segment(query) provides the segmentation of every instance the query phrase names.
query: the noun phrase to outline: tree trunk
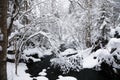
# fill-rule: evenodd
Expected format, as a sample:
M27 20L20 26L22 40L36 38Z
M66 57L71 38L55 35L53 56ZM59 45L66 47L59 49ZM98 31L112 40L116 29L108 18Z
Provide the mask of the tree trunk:
M85 39L86 37L85 41L86 39L86 46L87 48L91 47L91 32L92 20L92 15L91 11L92 5L92 0L87 0L88 13L87 11L88 20L86 24L87 28L86 26L86 34Z
M7 46L8 42L7 31L7 19L6 21L7 17L7 1L9 0L0 0L0 80L7 80L6 66L6 60Z

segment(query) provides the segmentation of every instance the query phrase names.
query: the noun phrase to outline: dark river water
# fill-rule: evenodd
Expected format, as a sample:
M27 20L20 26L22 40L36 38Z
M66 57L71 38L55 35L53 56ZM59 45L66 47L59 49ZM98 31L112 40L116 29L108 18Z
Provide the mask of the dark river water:
M30 74L31 74L31 77L36 77L41 75L38 75L39 73L40 72L44 69L48 70L45 72L47 73L46 77L50 80L54 80L58 79L59 74L60 75L65 76L71 76L77 78L77 80L120 80L120 70L117 70L117 73L115 73L112 67L107 64L103 62L101 65L101 69L103 70L99 71L96 71L92 69L83 69L79 72L74 71L70 70L70 72L65 74L63 74L63 73L58 67L54 68L55 67L50 66L50 62L49 62L51 57L47 57L43 58L41 61L37 62L33 62L32 60L29 60L28 64L27 62L26 64L28 68L29 69L25 71ZM33 80L35 80L34 78Z

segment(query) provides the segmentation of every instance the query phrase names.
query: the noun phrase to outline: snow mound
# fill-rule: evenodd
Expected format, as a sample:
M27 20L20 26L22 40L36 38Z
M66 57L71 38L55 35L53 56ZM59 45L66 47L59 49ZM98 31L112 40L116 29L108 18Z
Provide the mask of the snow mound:
M66 77L61 76L57 76L60 78L56 80L78 80L76 78L69 76L64 76Z
M43 57L43 54L41 49L36 47L32 49L26 49L22 52L26 55L29 55L38 54L39 57Z
M36 78L38 80L50 80L48 78L41 76Z
M30 49L31 48L27 49L26 49L22 52L25 54L22 55L23 59L30 60L28 59L32 59L34 62L39 61L40 61L41 56L42 57L44 57L44 55L51 55L52 54L51 50L42 50L41 48L37 47ZM39 59L35 59L34 57L28 57L28 56L37 54L39 58Z
M7 58L10 59L15 59L15 55L13 55L7 54Z
M112 48L118 48L119 50L120 46L120 39L115 38L111 38L113 39L110 39L109 43L107 44L107 48L110 52Z
M45 76L47 75L46 70L47 69L43 69L42 72L38 73L40 74L38 75Z
M25 64L23 63L19 63L18 68L17 72L18 70L18 74L16 76L15 71L15 64L13 63L9 63L8 61L7 66L7 76L8 80L34 80L30 77L31 76L24 71L27 69L27 68Z
M120 35L120 27L116 27L115 29Z
M120 34L120 27L119 26L115 28L111 28L110 31L111 29L110 33L109 33L112 38L114 37L117 32L119 36Z
M89 55L88 57L84 58L83 59L83 68L92 68L101 64L101 61L103 58L106 59L111 56L110 55L110 54L108 50L104 49L100 49L95 52Z

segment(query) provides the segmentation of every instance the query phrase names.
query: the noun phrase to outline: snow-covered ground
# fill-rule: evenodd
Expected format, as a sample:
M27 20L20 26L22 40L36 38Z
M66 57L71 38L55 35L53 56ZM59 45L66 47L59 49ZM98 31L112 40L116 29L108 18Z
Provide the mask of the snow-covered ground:
M15 65L16 64L7 62L7 74L8 80L31 80L35 79L40 80L50 80L46 77L44 77L48 74L44 72L46 72L46 70L45 69L41 70L43 71L38 74L41 76L35 77L30 77L30 74L26 73L25 71L27 68L25 64L26 63L20 63L18 66L18 73L16 76L15 71ZM56 80L78 80L76 78L68 76L62 77L64 76L59 76L59 79Z
M7 66L7 72L8 80L33 80L28 73L25 73L25 71L27 68L25 64L24 63L20 63L18 66L18 74L16 76L15 71L15 64L13 63L9 63L8 61Z

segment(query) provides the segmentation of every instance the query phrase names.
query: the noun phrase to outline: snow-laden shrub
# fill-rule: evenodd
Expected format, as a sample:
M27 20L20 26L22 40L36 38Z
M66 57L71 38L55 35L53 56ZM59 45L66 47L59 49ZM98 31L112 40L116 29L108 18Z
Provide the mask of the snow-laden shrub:
M81 71L80 70L82 67L81 63L82 65L82 59L81 61L82 58L78 56L74 56L68 57L64 56L63 58L63 56L59 56L59 57L51 59L51 65L55 67L59 67L61 70L62 71L64 72L62 73L67 73L71 70L77 71Z
M115 38L111 38L108 43L104 48L99 49L95 52L92 53L93 56L97 58L95 60L97 61L97 65L94 66L98 66L101 65L102 62L105 62L109 65L115 68L120 68L120 39Z
M80 71L81 69L88 68L93 68L97 70L101 70L100 67L101 69L101 64L104 62L108 64L108 65L113 67L114 68L120 68L120 39L115 38L111 38L108 43L108 44L104 46L106 47L102 47L94 52L91 52L92 49L88 49L81 51L83 50L79 51L81 50L74 50L68 49L63 52L61 52L59 56L55 58L51 59L51 65L55 67L59 67L64 73L68 73L71 70ZM76 53L78 54L75 54Z
M120 38L120 25L119 25L115 28L111 28L109 35L110 33L110 37L114 38L112 37L119 38Z

